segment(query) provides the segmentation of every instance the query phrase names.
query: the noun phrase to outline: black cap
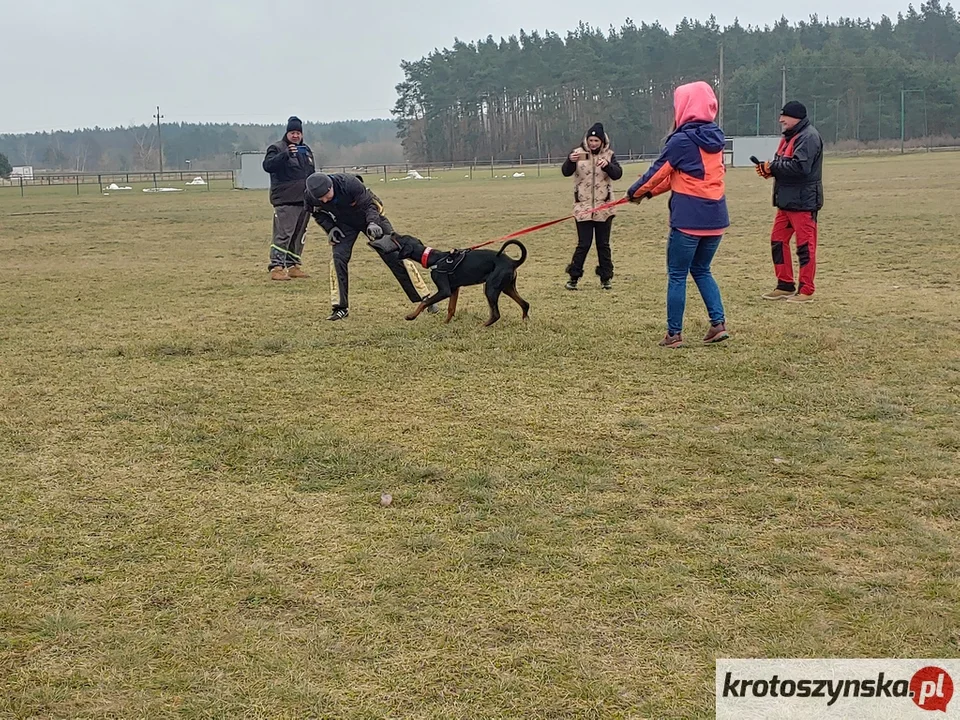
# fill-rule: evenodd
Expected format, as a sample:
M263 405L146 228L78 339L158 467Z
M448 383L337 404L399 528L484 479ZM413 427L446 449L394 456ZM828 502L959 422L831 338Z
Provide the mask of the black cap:
M597 122L588 130L587 134L587 138L596 137L602 141L606 140L605 139L605 134L603 125L599 122Z
M294 131L298 131L302 133L303 129L302 121L296 116L292 116L287 120L286 132Z
M800 120L807 118L807 111L804 105L797 101L790 101L784 105L781 111L781 116L791 117Z
M332 181L329 175L319 172L315 172L306 179L305 197L308 202L313 205L319 205L320 199L328 193L332 186Z

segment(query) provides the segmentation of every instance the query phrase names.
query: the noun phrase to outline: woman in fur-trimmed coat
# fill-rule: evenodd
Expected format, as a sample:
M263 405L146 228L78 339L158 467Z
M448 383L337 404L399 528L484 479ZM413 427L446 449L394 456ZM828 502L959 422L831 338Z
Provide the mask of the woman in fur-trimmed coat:
M591 213L591 209L614 200L612 183L622 177L623 171L616 159L602 124L597 122L587 131L580 146L571 152L561 169L565 177L573 176L575 180L574 195L574 212L578 236L578 243L571 262L567 269L570 278L565 287L570 290L578 290L578 282L584 273L584 264L595 235L598 260L597 272L604 290L612 289L613 266L610 242L612 224L615 213L613 208Z

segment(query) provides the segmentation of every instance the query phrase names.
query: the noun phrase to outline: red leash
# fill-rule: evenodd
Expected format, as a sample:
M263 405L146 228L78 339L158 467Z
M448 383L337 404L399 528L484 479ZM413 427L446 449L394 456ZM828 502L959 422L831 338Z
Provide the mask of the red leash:
M498 242L502 242L516 238L529 233L535 232L576 217L572 214L567 216L529 227L523 229L504 236L475 245L466 249L471 250L479 248ZM587 215L617 206L625 203L629 201L629 197L625 197L587 210L581 215Z

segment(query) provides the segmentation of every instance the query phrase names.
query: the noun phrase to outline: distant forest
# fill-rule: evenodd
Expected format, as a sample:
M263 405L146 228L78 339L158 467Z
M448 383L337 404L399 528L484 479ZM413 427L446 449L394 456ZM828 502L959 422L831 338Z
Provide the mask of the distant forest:
M264 125L164 123L158 136L156 124L127 128L102 128L14 135L0 135L0 154L5 155L13 166L31 165L36 168L81 172L122 171L152 171L159 169L159 151L161 138L164 170L209 169L224 169L238 166L236 153L240 151L265 151L266 147L283 136L286 124ZM318 164L328 165L403 162L403 155L395 121L382 120L350 121L320 124L304 122L305 141L313 148Z
M619 153L654 151L672 122L672 90L680 83L701 79L723 88L722 126L728 135L775 134L784 78L788 97L805 103L828 145L859 145L928 138L953 145L960 136L960 24L953 6L931 0L891 18L822 20L815 16L792 25L786 18L764 28L685 19L671 32L658 24L626 22L605 32L584 24L564 36L520 30L518 37L461 42L417 60L401 62L405 80L398 85L394 119L304 125L307 139L322 166L384 163L507 159L565 154L593 121L603 121ZM156 125L0 136L0 152L13 164L68 171L156 170L160 159ZM170 122L161 125L164 169L213 169L237 167L237 151L262 150L282 135L284 125L193 124Z
M829 22L815 16L793 25L783 18L771 27L743 27L737 22L722 29L712 17L705 22L684 19L672 34L660 25L628 22L605 33L586 24L563 36L520 31L519 37L467 43L457 40L452 47L402 65L405 75L394 111L408 159L421 161L564 154L593 121L603 121L619 152L655 150L672 122L672 91L680 83L703 79L720 88L720 52L723 48L723 128L728 135L778 133L777 119L784 75L788 98L804 101L827 143L874 143L901 138L901 90L904 94L903 131L906 139L928 136L960 138L960 25L953 7L931 0L915 9L912 5L894 21L884 15L879 21L846 19Z

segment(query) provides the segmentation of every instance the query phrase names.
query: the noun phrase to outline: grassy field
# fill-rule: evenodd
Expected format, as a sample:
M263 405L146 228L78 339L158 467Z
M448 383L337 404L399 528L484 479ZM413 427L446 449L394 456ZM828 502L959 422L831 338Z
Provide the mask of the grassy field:
M465 289L453 324L425 314L410 324L405 297L372 251L360 244L354 253L350 319L328 324L327 245L315 230L307 237L305 281L270 283L265 270L272 214L261 191L0 196L0 568L0 718L695 718L712 716L716 657L956 657L960 652L960 397L960 263L957 240L960 156L925 156L828 162L816 303L797 306L759 300L775 284L769 256L770 188L749 170L731 170L727 187L733 224L714 263L733 338L720 346L658 349L664 329L666 202L623 208L614 225L615 290L600 291L591 254L581 292L562 289L575 231L568 223L523 239L530 252L517 287L533 306L529 324L506 298L501 322L486 330L482 290ZM395 225L441 248L464 247L570 211L571 183L553 171L542 178L376 183ZM684 333L696 340L708 324L691 282ZM633 166L616 186L623 190L642 168Z

